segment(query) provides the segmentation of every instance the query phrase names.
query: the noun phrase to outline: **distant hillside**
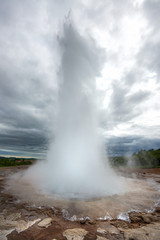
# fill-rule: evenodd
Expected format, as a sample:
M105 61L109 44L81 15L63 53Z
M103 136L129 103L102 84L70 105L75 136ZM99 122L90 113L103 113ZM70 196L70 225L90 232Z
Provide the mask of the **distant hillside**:
M0 156L0 167L16 166L25 165L30 165L38 159L35 158L22 158L10 157L6 157Z
M142 150L137 153L133 153L132 158L132 160L136 165L143 166L153 167L160 166L160 149L154 150L155 149L151 149L147 151L146 150Z
M151 149L149 150L142 150L137 153L133 153L131 157L127 157L121 156L111 157L109 158L110 162L113 167L126 166L131 166L148 168L155 167L160 167L160 149L154 150L155 149Z

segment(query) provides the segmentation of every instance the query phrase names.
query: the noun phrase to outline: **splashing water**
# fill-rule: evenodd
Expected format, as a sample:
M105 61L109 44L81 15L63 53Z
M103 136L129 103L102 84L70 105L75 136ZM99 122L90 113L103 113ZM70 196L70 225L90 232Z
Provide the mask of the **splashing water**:
M123 186L120 178L114 172L109 165L105 151L105 147L104 140L101 133L99 125L99 116L96 85L96 77L99 76L103 60L103 49L98 48L93 40L82 37L70 22L66 22L63 26L63 34L58 39L59 45L62 52L61 66L59 73L59 85L58 108L56 127L54 134L54 140L50 145L46 163L39 163L32 167L26 172L26 176L28 176L35 180L42 188L64 197L85 198L110 195L121 192Z

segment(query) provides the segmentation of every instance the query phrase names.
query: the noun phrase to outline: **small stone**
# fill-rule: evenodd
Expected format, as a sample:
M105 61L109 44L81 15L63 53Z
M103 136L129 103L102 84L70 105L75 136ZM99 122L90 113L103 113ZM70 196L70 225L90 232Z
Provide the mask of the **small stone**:
M93 220L89 220L88 223L92 225L95 225L96 223L97 222Z
M142 217L144 222L148 224L151 223L151 218L146 215L145 215L143 216Z
M156 222L157 220L158 222L158 217L154 215L152 215L152 219L151 217L152 221Z
M37 224L39 227L45 227L46 228L51 225L52 219L53 218L46 218L44 219Z
M107 224L103 227L105 228L98 228L97 231L98 233L105 234L109 233L112 234L119 234L120 232L116 227L109 224Z
M75 228L73 229L68 229L63 232L63 236L67 238L67 240L83 240L85 235L88 233L85 229L79 228Z
M132 223L140 223L138 222L142 223L143 222L142 215L141 213L134 212L130 212L132 213L129 213L129 217Z
M85 224L87 220L88 219L81 219L79 220L80 224Z
M107 233L105 229L99 228L97 230L98 233L105 234Z
M142 218L144 222L150 224L148 223L155 222L158 220L157 216L156 216L152 214L144 214L146 215L142 215Z
M156 207L155 212L160 213L160 207Z
M97 236L97 239L95 240L108 240L108 238L100 237L102 236Z

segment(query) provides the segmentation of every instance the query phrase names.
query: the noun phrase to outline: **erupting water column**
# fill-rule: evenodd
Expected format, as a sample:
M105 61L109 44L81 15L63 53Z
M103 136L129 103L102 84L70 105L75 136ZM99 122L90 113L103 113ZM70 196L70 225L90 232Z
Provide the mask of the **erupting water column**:
M62 52L61 66L59 73L59 87L58 110L56 126L56 129L54 133L54 140L50 145L46 163L42 167L42 164L37 165L43 172L42 186L54 194L58 194L64 197L86 198L110 195L119 192L121 187L119 179L109 165L105 151L105 147L104 140L100 133L99 122L99 115L97 103L96 77L99 76L103 61L104 61L102 49L98 48L93 40L89 38L82 38L71 23L67 21L63 27L63 32L62 36L58 38L60 48ZM37 174L40 172L36 170Z

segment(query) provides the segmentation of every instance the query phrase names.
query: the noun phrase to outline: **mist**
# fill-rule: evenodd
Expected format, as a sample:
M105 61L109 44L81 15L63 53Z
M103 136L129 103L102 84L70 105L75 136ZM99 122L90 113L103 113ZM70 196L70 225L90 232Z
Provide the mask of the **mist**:
M49 148L46 161L38 163L32 167L26 172L25 176L33 180L41 190L45 190L64 197L79 198L86 198L111 195L122 191L123 187L121 178L117 176L109 164L106 153L106 148L103 136L103 130L100 126L100 111L99 106L98 91L96 87L96 78L98 77L103 66L104 58L103 49L97 46L94 40L87 36L80 36L71 20L66 18L61 31L57 38L61 60L60 68L57 74L59 86L58 89L58 95L56 111L57 115L51 130L53 137L50 142Z

